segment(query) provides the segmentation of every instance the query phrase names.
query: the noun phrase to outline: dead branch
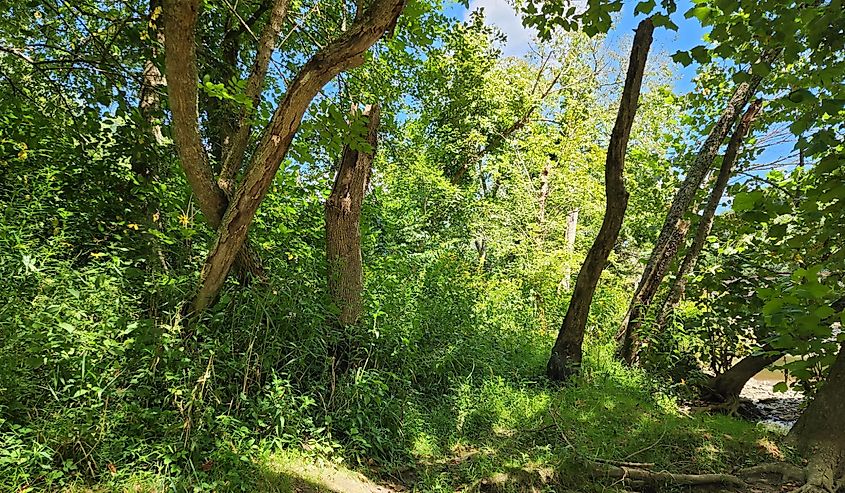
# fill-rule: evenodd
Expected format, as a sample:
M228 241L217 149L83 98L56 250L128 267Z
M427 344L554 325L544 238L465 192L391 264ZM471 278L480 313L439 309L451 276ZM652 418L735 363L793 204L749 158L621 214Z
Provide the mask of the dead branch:
M722 485L743 488L747 486L746 482L733 474L682 474L665 471L654 471L633 467L618 466L595 462L586 462L592 473L596 477L608 477L628 481L642 481L647 484L669 484L690 486L703 485Z

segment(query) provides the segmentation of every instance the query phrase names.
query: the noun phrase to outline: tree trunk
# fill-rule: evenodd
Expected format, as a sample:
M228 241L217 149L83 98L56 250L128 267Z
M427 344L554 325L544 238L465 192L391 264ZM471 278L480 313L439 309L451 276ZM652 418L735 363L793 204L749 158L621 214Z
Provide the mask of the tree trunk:
M199 128L198 85L196 58L195 28L200 6L199 0L189 1L165 0L163 11L165 23L165 69L167 80L168 98L173 118L172 129L178 155L187 180L208 223L215 231L219 227L228 203L227 197L214 178L207 153L203 144ZM239 251L232 257L237 259L238 271L260 277L264 274L258 256L247 247L239 247Z
M539 208L538 213L538 221L540 229L540 234L541 242L545 235L545 226L546 204L549 193L549 177L551 168L551 164L547 163L541 172L540 177L540 188L538 196L538 204Z
M199 129L198 80L196 58L195 28L200 6L199 0L188 1L164 0L164 16L166 32L165 41L165 66L170 107L173 117L172 131L178 154L188 182L206 219L213 229L218 229L226 207L226 196L216 184Z
M379 119L379 107L367 105L361 114L368 117L366 142L373 148L370 152L361 152L348 145L344 147L338 171L330 194L325 205L326 251L328 263L328 288L334 302L340 311L338 321L341 326L355 325L362 314L363 273L360 230L359 226L362 202L369 179L376 150ZM353 107L353 119L356 115L357 109Z
M646 279L646 284L642 285L639 293L640 304L631 306L629 314L630 322L627 327L628 331L619 348L619 353L627 364L632 364L637 360L639 347L641 343L639 339L642 326L646 319L647 310L656 295L662 280L668 271L672 261L686 238L690 223L686 220L681 220L677 224L661 252L658 261L654 267L653 274Z
M703 212L696 231L696 235L685 256L676 276L671 285L664 305L659 314L656 325L659 331L664 329L669 316L684 294L688 274L692 271L713 225L715 214L733 171L734 166L741 151L743 142L762 105L762 100L758 99L749 106L731 137L727 148L715 183Z
M235 259L236 253L244 243L250 225L259 206L266 195L300 125L305 112L313 99L321 88L340 73L363 63L365 52L388 31L392 31L404 7L404 0L375 0L364 15L334 41L316 53L290 82L285 95L276 110L255 152L241 184L235 193L225 214L215 242L206 260L193 306L195 313L201 312L215 300Z
M748 381L758 373L782 357L782 353L768 354L751 355L747 356L732 366L727 370L711 379L707 386L710 394L707 397L713 400L722 402L737 398ZM770 351L772 347L766 346L763 350Z
M161 103L158 90L166 85L164 77L156 64L159 53L164 44L164 32L159 25L158 19L161 15L161 9L160 0L151 0L149 4L148 25L148 33L150 33L150 47L149 58L145 60L142 74L139 98L139 111L143 122L148 128L156 144L161 145L164 141L158 114L161 110ZM156 174L156 170L144 166L144 169L135 169L136 173L148 178Z
M823 385L818 391L789 433L787 437L809 461L807 468L807 486L804 490L831 492L836 491L835 486L837 480L842 479L845 472L845 399L842 394L845 390L845 344L841 344L838 354Z
M567 259L562 278L557 290L559 295L561 289L567 291L570 289L570 277L571 273L570 268L570 263L575 249L575 245L579 212L578 208L571 210L567 215L566 220L565 241L566 251L569 255Z
M577 208L567 213L565 237L567 251L571 253L574 252L575 243L577 231L577 226L579 213L579 209Z
M659 286L666 273L658 271L661 264L668 265L665 258L672 251L666 247L678 230L679 225L690 206L704 178L709 172L716 155L725 137L735 121L740 110L747 104L762 80L761 76L751 74L749 82L739 83L725 109L715 124L686 173L685 179L674 198L663 226L637 288L632 298L627 315L621 325L617 338L620 344L619 356L626 362L632 362L635 345L629 340L635 331L642 323L641 317L647 312L654 295L644 288L648 286ZM768 50L761 57L761 62L770 63L778 57L781 50Z
M606 210L601 228L580 270L572 297L547 366L547 374L550 379L563 380L579 371L582 357L582 346L589 310L598 281L621 228L629 196L625 187L623 174L626 150L637 107L645 65L652 40L654 26L650 18L640 22L635 34L625 83L615 124L611 136L605 165Z

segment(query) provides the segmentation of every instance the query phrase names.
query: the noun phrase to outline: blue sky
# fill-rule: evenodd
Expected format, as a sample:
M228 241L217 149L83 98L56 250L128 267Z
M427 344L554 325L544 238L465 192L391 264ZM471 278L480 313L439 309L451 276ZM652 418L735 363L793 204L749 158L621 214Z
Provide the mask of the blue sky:
M535 42L533 30L523 27L520 17L506 0L470 0L468 9L457 3L449 5L445 11L456 18L464 19L473 11L483 7L487 22L499 28L508 37L508 42L503 48L504 55L519 56L528 52L530 43ZM691 0L677 0L677 10L670 18L679 27L676 32L662 27L655 30L652 52L661 52L669 56L680 50L687 50L704 43L703 37L706 32L695 17L687 19L683 16L692 6ZM607 42L610 49L618 49L622 37L632 37L633 31L643 16L634 16L635 1L625 2L622 11L609 32ZM677 79L674 92L681 95L690 91L694 88L692 81L698 67L695 62L686 67L680 64L670 62ZM792 143L785 143L768 148L754 160L757 164L771 162L790 153L792 149ZM734 181L743 181L748 178L739 176ZM586 0L573 0L584 5Z
M470 0L468 9L457 3L447 7L447 12L458 18L464 19L473 11L483 7L487 22L501 29L508 38L508 43L503 48L506 55L518 56L527 53L529 44L534 41L534 30L523 27L519 16L506 0ZM678 0L678 11L671 18L679 28L677 32L662 28L655 29L653 51L663 52L670 55L679 50L687 50L703 43L702 37L706 33L696 18L685 19L683 14L693 5L689 0ZM612 46L617 46L620 38L631 34L643 16L634 16L633 11L636 2L625 2L621 15L608 34L608 43ZM675 88L677 93L685 93L692 88L691 80L695 74L696 64L685 67L679 64L672 64L679 79Z

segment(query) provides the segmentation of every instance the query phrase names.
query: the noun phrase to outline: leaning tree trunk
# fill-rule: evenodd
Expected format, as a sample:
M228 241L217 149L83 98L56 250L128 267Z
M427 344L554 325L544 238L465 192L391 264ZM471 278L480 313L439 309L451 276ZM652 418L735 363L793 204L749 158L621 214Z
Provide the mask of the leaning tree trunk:
M332 190L325 205L326 251L328 263L328 288L334 302L340 311L338 321L341 326L356 325L362 313L363 274L360 229L359 225L362 204L371 171L373 159L376 151L379 119L379 107L367 105L361 115L368 117L366 141L372 149L368 152L359 151L349 145L345 146ZM357 116L357 109L353 108L353 118Z
M668 240L665 244L654 267L653 274L647 278L645 283L640 286L640 304L631 306L629 311L630 317L629 332L619 348L620 354L625 355L624 361L631 364L637 360L639 348L641 344L640 337L641 328L645 320L646 310L656 295L661 281L665 276L677 252L684 241L689 228L689 221L681 219L673 230Z
M667 246L675 235L701 184L707 174L724 139L736 119L739 112L749 101L763 77L751 74L750 80L739 84L720 117L714 125L695 159L686 172L686 177L674 198L647 265L631 301L628 312L617 335L619 346L619 356L628 363L633 361L636 345L630 339L635 336L635 332L642 323L641 319L648 309L656 292L655 286L659 286L666 272L660 272L660 265L668 265L673 258L665 259L674 254ZM769 50L761 56L761 62L770 63L778 57L781 50Z
M788 438L809 461L807 468L807 483L803 491L834 492L837 480L842 480L845 472L845 397L845 345L843 343L824 383L789 433Z
M724 372L712 378L708 384L705 397L710 400L724 402L738 398L743 388L751 378L782 357L784 353L771 353L772 348L767 345L762 348L768 353L762 354L753 354L745 357Z
M314 54L287 86L287 91L266 128L240 184L233 196L223 218L216 240L209 253L201 273L199 285L193 304L194 313L202 312L216 299L235 260L237 253L245 242L249 228L256 212L267 193L280 166L286 155L308 107L321 88L341 72L361 65L364 61L364 53L387 32L393 30L405 4L404 0L374 0L364 14L351 27L332 42Z
M699 222L695 237L687 252L674 280L671 285L664 305L659 313L656 325L658 331L664 329L669 316L676 307L684 293L688 275L692 270L703 248L714 222L715 214L733 171L734 166L742 147L743 141L747 134L762 105L762 100L758 99L749 106L732 135L725 153L717 178Z
M626 150L637 107L645 65L652 40L654 26L650 18L640 22L635 34L625 83L615 124L611 135L605 167L606 209L601 228L580 270L572 297L547 366L547 374L550 379L559 380L567 378L580 370L584 332L591 304L598 281L621 228L629 196L625 187L623 174Z

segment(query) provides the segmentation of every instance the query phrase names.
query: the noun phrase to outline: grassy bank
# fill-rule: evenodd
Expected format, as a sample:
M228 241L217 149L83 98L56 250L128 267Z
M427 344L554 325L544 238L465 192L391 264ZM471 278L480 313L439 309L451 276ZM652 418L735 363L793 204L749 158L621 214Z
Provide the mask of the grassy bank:
M608 350L599 347L590 352L584 376L575 384L564 387L551 386L542 380L479 374L469 375L442 395L413 395L404 402L399 431L401 442L393 444L394 461L347 454L342 447L328 451L316 442L299 447L281 447L271 438L241 441L233 435L218 438L218 447L182 472L145 470L110 464L94 481L76 481L63 485L33 485L33 490L108 491L318 491L375 491L406 490L431 492L462 491L572 491L587 492L624 491L620 483L590 474L584 462L594 458L654 464L654 469L693 474L730 472L742 467L784 459L779 434L755 424L726 416L682 413L675 397L660 390L658 384L639 371L625 368L611 359ZM668 485L659 491L683 491Z

